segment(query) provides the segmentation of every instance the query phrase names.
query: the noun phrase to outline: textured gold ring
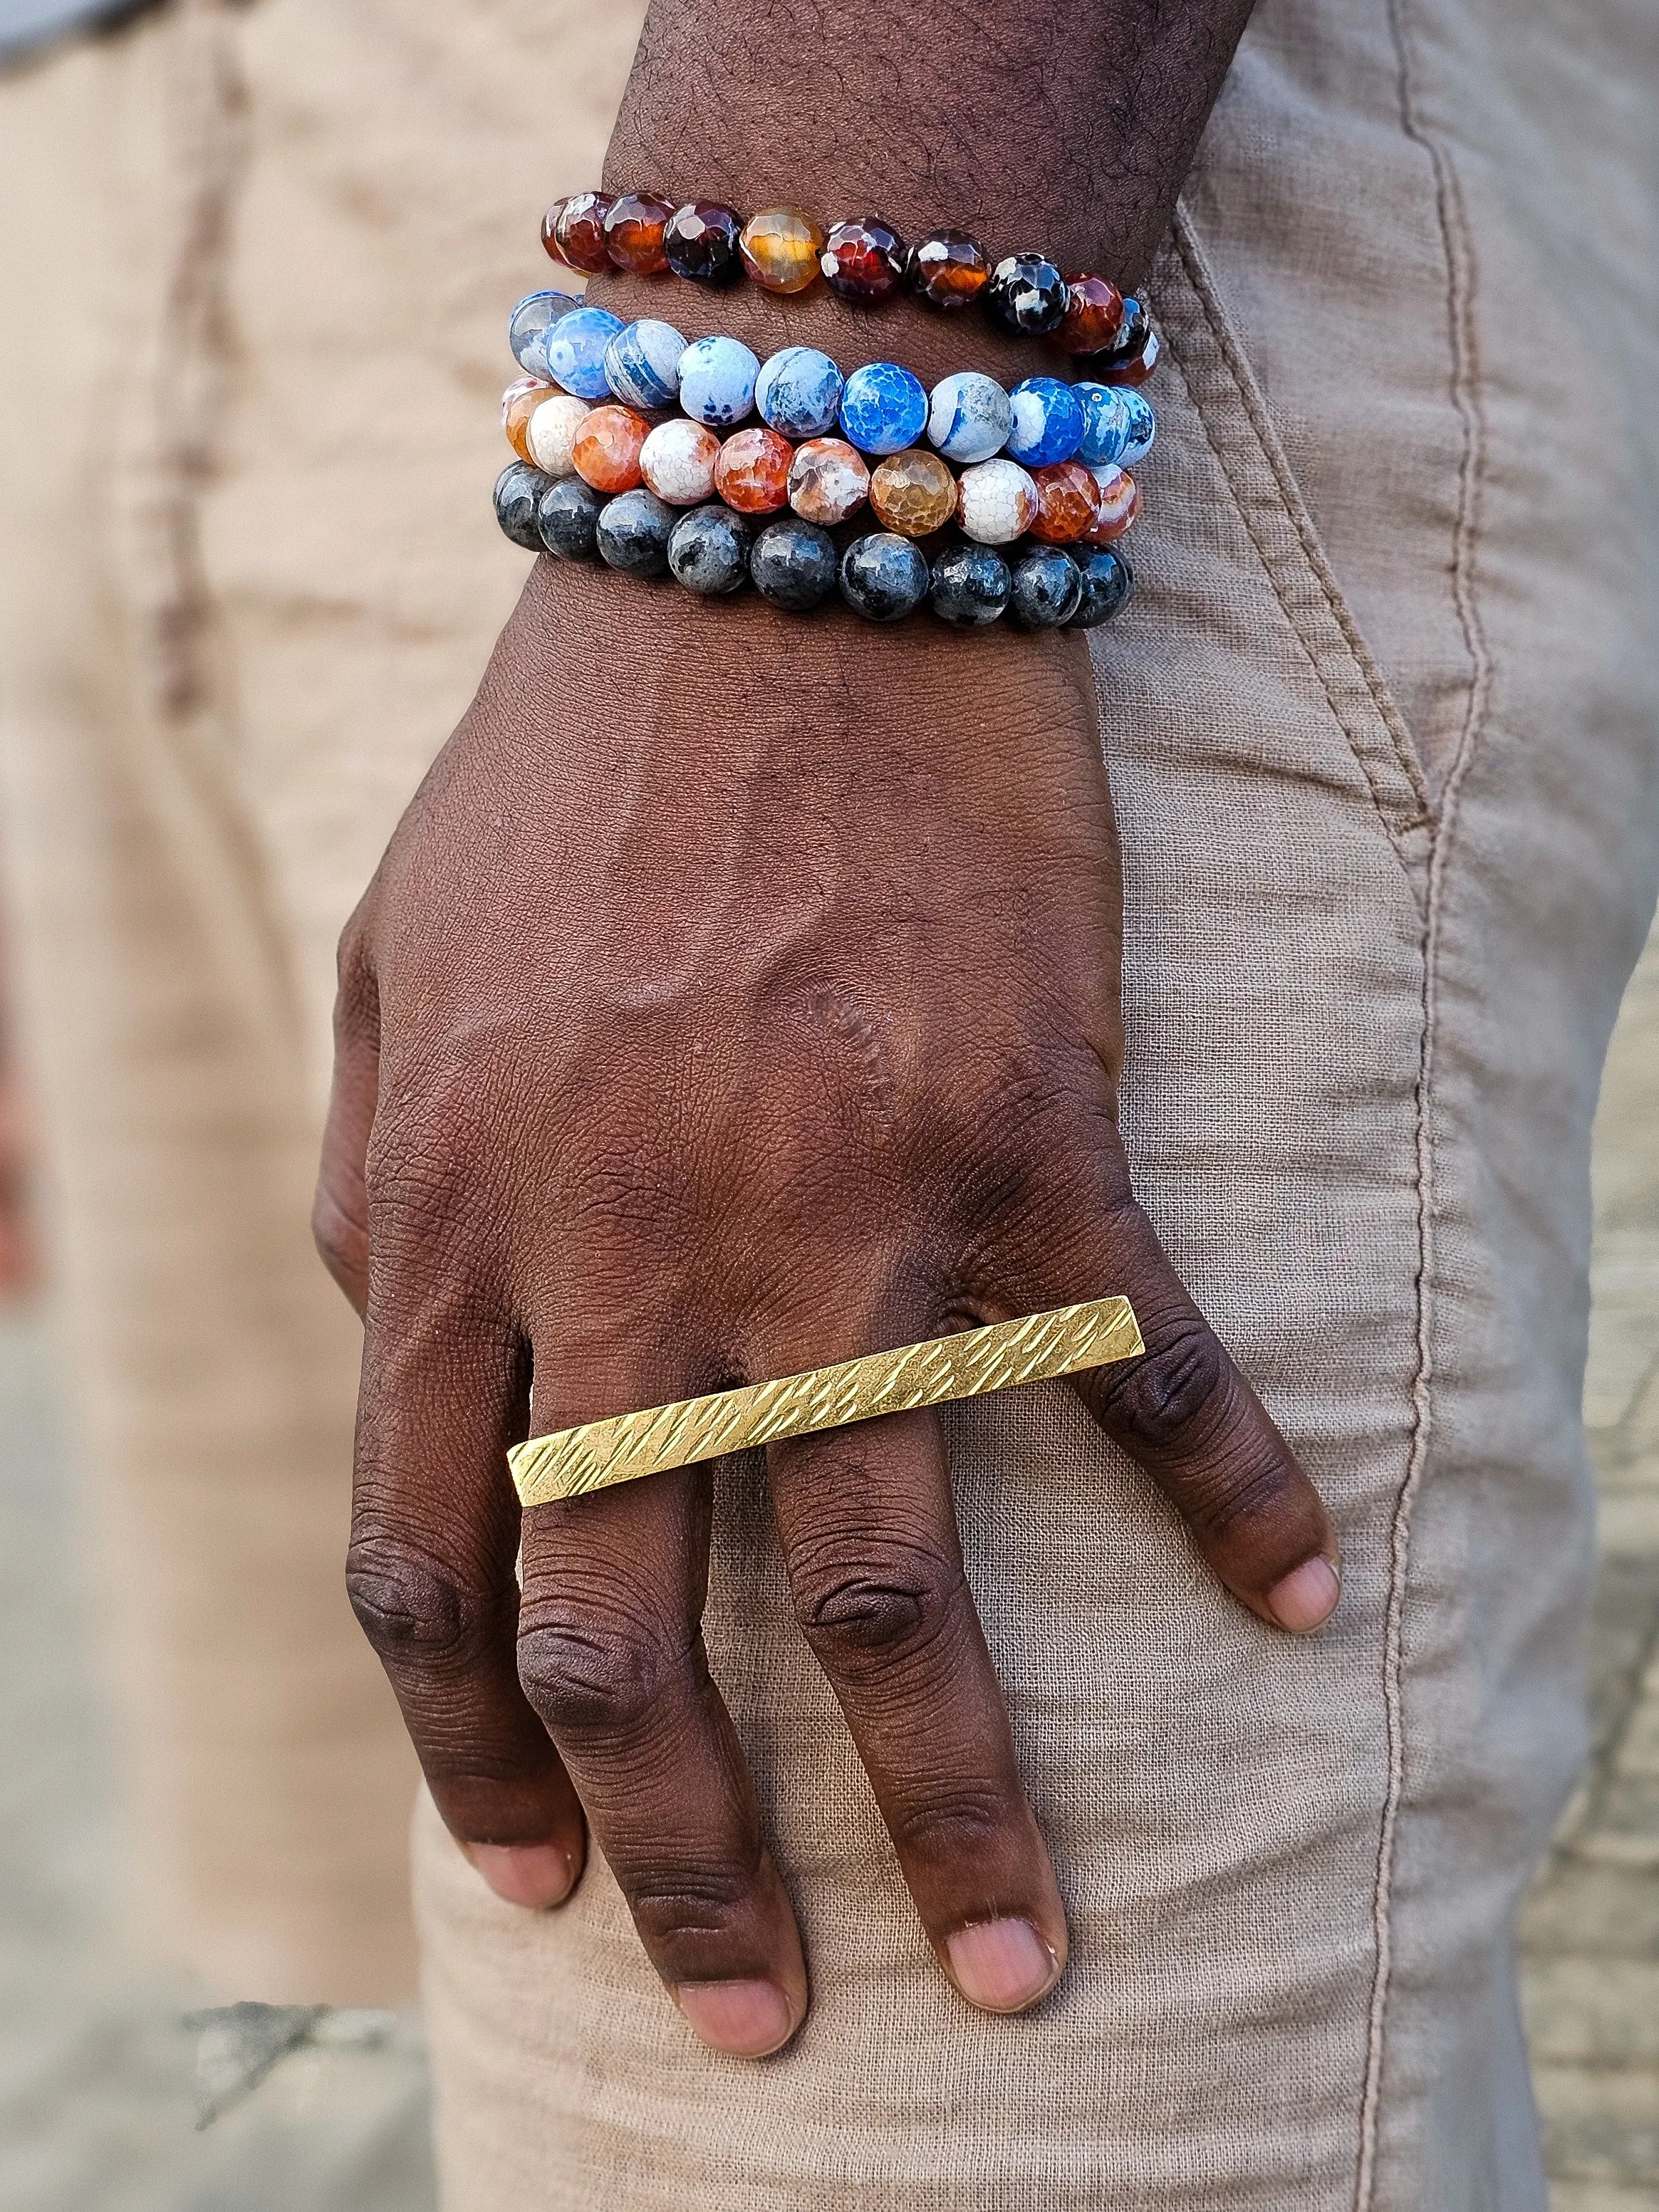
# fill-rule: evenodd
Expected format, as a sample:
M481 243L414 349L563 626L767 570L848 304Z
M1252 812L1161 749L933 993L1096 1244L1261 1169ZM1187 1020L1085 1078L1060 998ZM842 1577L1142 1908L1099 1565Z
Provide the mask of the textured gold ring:
M944 1404L1136 1357L1145 1347L1128 1299L1112 1296L865 1356L800 1374L609 1418L530 1439L509 1451L509 1466L520 1503L527 1506L579 1497L598 1489L768 1443L815 1433L896 1412Z

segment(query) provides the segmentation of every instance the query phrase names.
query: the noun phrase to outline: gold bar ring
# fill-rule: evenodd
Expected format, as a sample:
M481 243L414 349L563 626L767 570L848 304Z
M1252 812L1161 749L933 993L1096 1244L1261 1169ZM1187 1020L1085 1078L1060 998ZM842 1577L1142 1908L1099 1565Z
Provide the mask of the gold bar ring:
M520 1501L525 1507L580 1497L603 1487L772 1442L822 1431L896 1412L936 1406L1133 1358L1145 1349L1129 1300L1112 1297L971 1329L784 1377L599 1420L529 1439L509 1450L508 1462Z

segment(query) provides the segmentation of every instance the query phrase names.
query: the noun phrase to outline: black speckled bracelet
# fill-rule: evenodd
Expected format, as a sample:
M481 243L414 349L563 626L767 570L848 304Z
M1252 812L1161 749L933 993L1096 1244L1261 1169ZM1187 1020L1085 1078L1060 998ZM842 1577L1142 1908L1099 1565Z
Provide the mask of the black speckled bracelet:
M955 628L979 629L1006 615L1023 629L1094 628L1111 619L1129 600L1134 584L1127 555L1116 545L1069 548L1026 538L1004 551L963 537L944 544L931 562L914 539L887 531L863 532L840 544L829 530L790 514L759 526L720 501L677 509L641 487L605 498L576 477L555 479L520 460L503 470L495 489L495 510L501 530L516 545L571 562L592 562L642 579L669 577L706 599L729 596L750 585L771 605L788 612L811 612L835 594L866 620L885 623L902 619L927 603L935 616Z

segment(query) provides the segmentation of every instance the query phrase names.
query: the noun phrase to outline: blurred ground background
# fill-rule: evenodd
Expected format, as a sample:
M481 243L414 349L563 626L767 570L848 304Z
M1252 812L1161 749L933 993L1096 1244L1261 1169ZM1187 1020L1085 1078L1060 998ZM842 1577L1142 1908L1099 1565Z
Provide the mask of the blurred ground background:
M7 2212L431 2212L434 2199L426 2145L426 2087L417 2022L386 2014L270 2015L221 2023L208 2039L184 2023L201 1998L149 1956L126 1875L118 1784L92 1612L74 1565L81 1551L59 1402L73 1369L38 1306L0 1313L0 2205ZM1591 1654L1595 1757L1522 1917L1525 1997L1558 2212L1659 2212L1659 932L1628 994L1608 1073L1596 1143L1595 1310L1585 1404L1601 1499L1600 1583ZM240 2086L284 2043L293 2045L253 2087ZM205 2130L196 2125L204 2097L222 2107Z

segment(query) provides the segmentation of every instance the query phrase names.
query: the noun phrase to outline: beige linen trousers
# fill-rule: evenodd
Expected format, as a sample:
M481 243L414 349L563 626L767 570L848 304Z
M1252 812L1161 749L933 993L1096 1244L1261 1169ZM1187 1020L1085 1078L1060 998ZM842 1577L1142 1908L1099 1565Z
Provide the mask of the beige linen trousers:
M1095 655L1127 884L1126 1129L1140 1192L1184 1274L1322 1486L1343 1536L1345 1602L1317 1639L1273 1636L1213 1586L1167 1510L1056 1386L959 1412L951 1426L968 1560L1074 1930L1068 1977L1034 2018L972 2015L933 1966L836 1709L793 1633L757 1468L724 1468L708 1633L808 1935L815 2007L796 2045L758 2068L697 2046L654 1982L602 1863L562 1912L526 1917L491 1897L422 1805L416 1881L450 2212L854 2211L1540 2212L1545 2201L1510 1960L1510 1915L1575 1771L1590 1504L1577 1415L1587 1318L1588 1139L1604 1042L1652 906L1659 856L1658 19L1648 0L1264 0L1225 88L1152 290L1169 342L1133 604ZM325 1079L331 943L416 775L464 705L524 570L489 517L506 307L539 278L538 208L594 175L638 17L538 0L191 0L0 88L5 827L40 1076L58 1149L64 1262L107 1534L110 1600L154 1856L182 1942L239 1995L339 1996L396 1972L403 1752L339 1598L352 1333L304 1252L303 1200Z

